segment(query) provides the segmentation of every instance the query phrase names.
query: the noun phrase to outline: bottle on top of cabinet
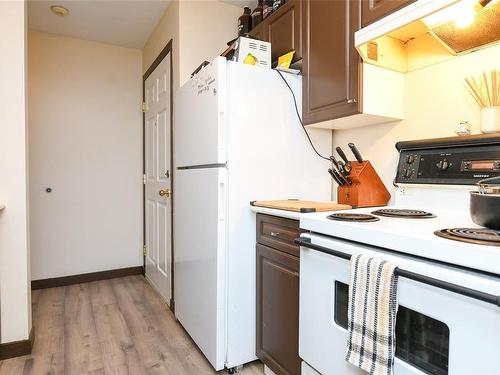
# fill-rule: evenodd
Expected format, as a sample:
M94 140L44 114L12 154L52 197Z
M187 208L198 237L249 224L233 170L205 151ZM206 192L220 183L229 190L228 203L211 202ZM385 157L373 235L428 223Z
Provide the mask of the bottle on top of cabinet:
M239 17L238 22L238 35L241 36L250 32L252 28L252 22L251 9L245 5L244 9L244 13Z
M263 5L263 19L265 19L270 15L272 14L273 10L274 0L264 0Z
M253 11L251 15L252 17L252 27L254 28L263 21L263 1L265 0L258 0L258 4L256 8Z
M286 0L274 0L273 5L273 12L277 11L278 8L285 4Z

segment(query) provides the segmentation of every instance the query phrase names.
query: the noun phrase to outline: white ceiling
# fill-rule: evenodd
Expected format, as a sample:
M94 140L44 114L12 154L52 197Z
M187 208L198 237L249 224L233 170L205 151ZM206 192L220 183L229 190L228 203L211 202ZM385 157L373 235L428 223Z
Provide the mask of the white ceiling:
M171 0L60 0L53 1L39 0L30 0L28 4L28 20L30 29L88 40L90 40L132 48L142 48L167 7ZM68 16L64 17L57 16L50 11L50 6L56 4L68 8L70 12Z

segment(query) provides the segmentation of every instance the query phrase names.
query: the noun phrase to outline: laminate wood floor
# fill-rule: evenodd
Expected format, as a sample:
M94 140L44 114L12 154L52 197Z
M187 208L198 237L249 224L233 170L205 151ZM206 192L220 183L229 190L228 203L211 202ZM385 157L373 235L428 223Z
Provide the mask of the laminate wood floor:
M122 278L33 291L32 295L33 319L35 330L35 344L31 355L0 361L0 375L138 375L217 374L181 326L176 321L172 313L142 276L131 276ZM241 375L260 375L264 373L262 364L257 361L244 367ZM220 374L228 373L222 370Z

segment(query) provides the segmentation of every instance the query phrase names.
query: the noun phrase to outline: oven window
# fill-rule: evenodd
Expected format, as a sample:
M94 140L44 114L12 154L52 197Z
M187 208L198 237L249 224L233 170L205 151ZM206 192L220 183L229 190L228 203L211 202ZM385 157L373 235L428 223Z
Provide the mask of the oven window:
M448 375L449 344L449 327L444 323L420 313L400 305L398 309L396 327L396 357L409 364L428 374L435 375ZM340 282L335 282L335 299L334 318L336 324L346 329L348 325L348 301L349 289L348 285Z

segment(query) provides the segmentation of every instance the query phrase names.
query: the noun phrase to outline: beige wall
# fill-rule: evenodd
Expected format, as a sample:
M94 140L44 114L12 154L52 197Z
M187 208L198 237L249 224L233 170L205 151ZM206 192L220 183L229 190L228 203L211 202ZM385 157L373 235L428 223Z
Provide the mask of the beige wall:
M173 77L173 86L174 88L179 86L179 0L172 0L171 4L170 4L152 33L149 37L142 51L142 73L146 72L156 58L169 41L172 39Z
M345 130L333 131L333 138L334 146L340 145L346 150L348 142L355 142L365 158L371 160L382 177L387 186L391 188L397 164L397 153L394 146L397 141L404 140L454 136L457 125L462 121L470 121L474 133L480 133L479 114L479 109L468 94L464 85L464 77L471 74L477 74L494 67L500 70L500 45L492 47L409 73L405 76L405 120L395 123ZM382 87L379 95L384 95Z
M24 1L0 2L0 50L2 54L0 61L0 202L6 205L6 209L0 212L0 324L0 342L4 343L27 339L31 328L30 278L29 271L29 239L27 189L27 137L26 114L26 81L25 77L26 61L26 10Z
M142 111L141 50L120 47L33 31L29 33L29 77L30 187L32 262L32 279L41 279L142 265ZM44 191L48 187L52 188L51 194Z
M213 0L173 0L148 40L143 50L143 72L145 72L169 40L173 38L173 69L174 75L173 80L174 88L179 87L188 80L192 72L205 60L210 61L224 51L227 42L234 38L237 34L237 19L242 13L242 8Z
M181 61L179 73L180 85L184 83L189 79L192 72L204 61L211 61L226 49L228 41L234 39L237 35L237 24L238 18L243 12L242 8L217 1L212 0L204 1L181 1L180 5L180 57Z

